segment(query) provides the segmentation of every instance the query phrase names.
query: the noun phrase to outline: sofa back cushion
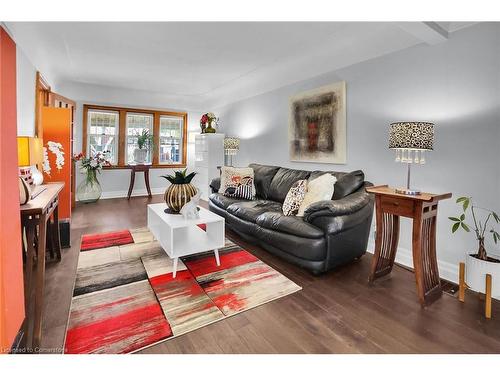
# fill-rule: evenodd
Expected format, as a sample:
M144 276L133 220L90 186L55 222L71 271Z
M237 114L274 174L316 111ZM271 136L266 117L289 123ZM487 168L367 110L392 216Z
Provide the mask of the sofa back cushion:
M340 199L345 197L351 194L356 191L363 186L365 177L364 174L361 170L358 170L345 174L336 181L333 196L334 200Z
M272 179L280 168L276 166L269 166L257 164L253 163L248 166L254 170L254 182L257 196L264 199L269 199L268 196Z
M285 168L279 168L272 180L270 186L267 196L267 200L268 199L278 202L283 203L288 192L294 183L300 180L308 179L311 172L309 171L297 170Z

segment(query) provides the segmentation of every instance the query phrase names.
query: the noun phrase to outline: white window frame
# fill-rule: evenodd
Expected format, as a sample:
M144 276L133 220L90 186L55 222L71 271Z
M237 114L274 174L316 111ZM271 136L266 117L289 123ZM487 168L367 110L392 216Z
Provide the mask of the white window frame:
M182 164L182 160L184 141L184 136L183 132L184 126L184 117L172 115L160 115L159 121L159 125L158 134L159 132L158 147L161 148L161 138L162 140L161 131L161 122L162 118L173 119L180 121L180 127L179 129L180 133L180 137L178 138L179 142L179 161L174 163L162 162L160 160L160 149L156 150L158 153L158 165L169 165Z
M118 139L119 137L120 119L120 115L119 111L108 110L100 109L88 109L87 114L87 147L86 154L88 158L93 155L91 151L91 136L95 136L97 134L92 134L91 130L93 125L92 124L92 113L99 113L112 114L116 115L116 119L115 130L113 141L115 151L113 157L108 159L109 163L112 165L117 165L119 156L119 143Z

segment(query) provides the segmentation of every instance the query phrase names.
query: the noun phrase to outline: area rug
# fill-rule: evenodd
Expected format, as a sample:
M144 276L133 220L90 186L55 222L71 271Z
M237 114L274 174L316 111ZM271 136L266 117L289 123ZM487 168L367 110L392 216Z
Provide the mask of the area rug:
M138 229L82 236L77 272L65 341L65 353L130 353L186 333L298 291L300 287L281 274L226 238L225 248L219 250L221 265L217 266L213 252L180 258L176 278L172 277L173 262L162 249L147 228Z

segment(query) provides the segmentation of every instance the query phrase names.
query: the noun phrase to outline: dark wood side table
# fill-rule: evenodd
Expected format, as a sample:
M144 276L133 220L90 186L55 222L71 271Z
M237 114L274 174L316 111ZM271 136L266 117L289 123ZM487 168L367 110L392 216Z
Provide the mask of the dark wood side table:
M412 249L414 270L415 274L418 298L422 306L428 305L440 297L442 293L436 255L436 223L438 204L440 200L451 198L452 193L438 194L424 193L414 196L395 193L395 190L387 186L387 185L366 188L367 192L375 194L376 216L376 228L375 251L373 256L369 281L372 282L376 279L388 274L392 271L398 244L400 216L407 217L413 219Z
M129 167L131 171L130 182L128 193L128 199L130 199L133 189L135 182L135 176L136 172L144 172L144 178L147 191L150 198L152 197L149 180L149 172L151 165L152 164L129 164Z
M57 260L61 261L61 250L58 217L58 212L59 194L64 187L64 183L50 183L42 186L47 188L35 198L20 207L21 219L22 226L26 234L26 250L25 283L26 335L26 347L30 349L39 348L41 340L43 302L44 292L45 266L47 237L50 238L51 251L55 252ZM34 311L32 314L31 309L32 294L34 294ZM33 276L33 267L35 266L35 273Z

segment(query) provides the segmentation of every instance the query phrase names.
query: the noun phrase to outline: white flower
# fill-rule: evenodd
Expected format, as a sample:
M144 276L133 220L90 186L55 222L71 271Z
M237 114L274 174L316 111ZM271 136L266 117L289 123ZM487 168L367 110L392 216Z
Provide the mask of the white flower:
M50 168L50 163L48 157L48 152L46 147L43 147L44 156L42 170L48 175L50 175L51 167Z
M54 141L49 141L47 142L48 148L56 157L56 168L60 171L65 163L63 148L61 143L53 142ZM50 165L49 167L49 172L50 170Z
M93 168L96 168L98 165L98 161L94 159L93 158L90 162L90 166Z

